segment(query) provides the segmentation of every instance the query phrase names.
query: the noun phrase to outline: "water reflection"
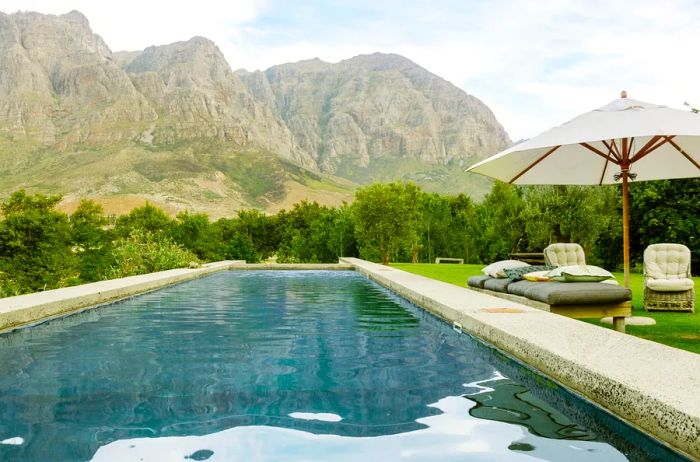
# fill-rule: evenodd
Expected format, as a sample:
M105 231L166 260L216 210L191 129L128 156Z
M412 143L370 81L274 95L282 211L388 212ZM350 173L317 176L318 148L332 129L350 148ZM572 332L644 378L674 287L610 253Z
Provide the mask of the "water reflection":
M597 434L573 422L563 414L536 397L523 385L518 383L498 373L494 378L466 384L467 388L478 388L476 392L464 396L477 404L469 410L470 415L476 418L491 420L521 425L528 429L532 434L550 439L587 440L597 440Z
M256 426L242 426L203 436L128 439L114 442L100 448L93 458L93 462L136 460L147 462L180 461L193 454L205 452L209 461L277 461L282 460L327 462L331 456L334 462L366 460L397 461L505 461L532 461L536 460L578 462L603 461L607 462L626 461L626 457L607 444L591 441L571 441L566 444L529 433L521 427L500 422L473 418L469 415L476 403L459 396L443 398L430 406L440 411L438 415L417 419L426 428L398 434L373 437L352 437L327 434L316 434L287 428ZM528 447L524 452L517 447Z

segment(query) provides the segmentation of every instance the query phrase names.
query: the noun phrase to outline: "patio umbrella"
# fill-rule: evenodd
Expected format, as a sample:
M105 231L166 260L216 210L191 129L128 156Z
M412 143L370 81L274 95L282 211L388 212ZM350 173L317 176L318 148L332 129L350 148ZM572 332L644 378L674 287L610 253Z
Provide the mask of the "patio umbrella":
M466 170L515 184L600 185L622 182L623 209L624 283L629 289L629 181L700 177L700 114L629 99L623 91L621 98L593 111L583 114L560 126L551 129L531 139L524 141L474 165Z

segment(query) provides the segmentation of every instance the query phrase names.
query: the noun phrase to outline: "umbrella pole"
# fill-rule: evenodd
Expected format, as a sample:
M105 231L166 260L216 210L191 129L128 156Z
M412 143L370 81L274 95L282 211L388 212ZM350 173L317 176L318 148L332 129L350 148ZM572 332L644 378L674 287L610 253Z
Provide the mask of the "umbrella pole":
M628 174L628 168L623 167L622 170L623 216L623 246L624 268L624 286L629 289L630 285L630 254L629 231L629 197Z

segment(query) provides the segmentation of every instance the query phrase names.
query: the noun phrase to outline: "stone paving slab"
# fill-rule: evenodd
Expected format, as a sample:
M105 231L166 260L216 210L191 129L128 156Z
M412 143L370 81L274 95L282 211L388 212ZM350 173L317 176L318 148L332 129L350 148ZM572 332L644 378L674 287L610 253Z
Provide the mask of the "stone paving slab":
M194 269L177 269L104 281L4 298L0 298L0 333L35 324L54 318L74 313L102 304L118 300L166 286L185 281L227 269L245 262L237 261L222 261L206 264Z
M341 262L353 265L357 271L444 319L460 323L464 330L510 354L622 418L630 424L654 436L692 457L700 459L700 355L631 336L492 296L381 265L353 258L342 258Z

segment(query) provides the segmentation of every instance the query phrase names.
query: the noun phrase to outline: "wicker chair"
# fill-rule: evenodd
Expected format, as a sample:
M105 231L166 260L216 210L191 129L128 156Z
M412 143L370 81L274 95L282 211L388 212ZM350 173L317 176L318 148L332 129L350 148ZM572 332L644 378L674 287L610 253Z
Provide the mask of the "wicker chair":
M546 247L543 252L546 265L555 266L585 265L585 254L582 247L576 243L555 243Z
M652 244L644 251L644 308L648 311L687 311L694 312L695 306L694 283L691 277L690 264L690 250L686 246L679 244L666 244Z

